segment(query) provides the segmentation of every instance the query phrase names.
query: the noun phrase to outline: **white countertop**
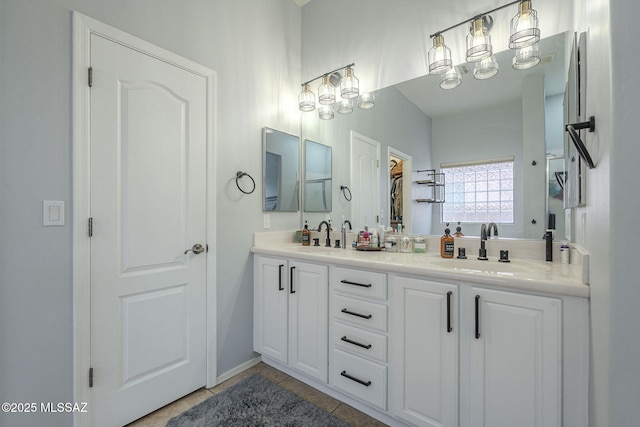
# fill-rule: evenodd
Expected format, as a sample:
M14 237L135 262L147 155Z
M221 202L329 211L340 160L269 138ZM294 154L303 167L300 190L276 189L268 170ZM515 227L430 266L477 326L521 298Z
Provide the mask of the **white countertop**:
M280 241L265 242L257 241L250 251L256 254L293 258L300 260L340 266L419 276L451 282L463 282L550 294L588 298L590 293L589 286L583 283L577 275L571 265L566 264L514 259L509 264L498 262L495 258L488 261L479 261L474 257L464 260L440 258L439 253L430 252L424 253L394 253L382 251L358 251L351 248L343 249L308 246Z

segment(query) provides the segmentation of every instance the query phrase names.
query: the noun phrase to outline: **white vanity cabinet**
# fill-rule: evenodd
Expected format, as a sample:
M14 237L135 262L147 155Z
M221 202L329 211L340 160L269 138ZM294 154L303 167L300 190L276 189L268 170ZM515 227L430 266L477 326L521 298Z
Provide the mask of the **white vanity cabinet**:
M387 357L388 321L387 290L387 274L365 270L337 267L331 267L330 278L330 320L329 381L331 385L344 392L381 410L387 410Z
M302 262L290 259L256 256L254 262L254 350L320 381L327 383L328 348L328 266Z
M460 326L458 320L458 286L433 282L427 280L398 276L389 276L389 282L391 293L391 325L390 408L394 415L414 425L431 427L442 426L458 426L458 342L460 334Z
M390 305L391 326L390 407L393 415L417 426L522 427L552 427L561 425L562 392L562 299L459 285L443 284L427 280L400 276L390 276L389 281L392 291Z
M469 343L468 374L470 420L469 425L475 427L548 427L561 426L562 348L562 303L561 299L471 287L466 309L473 312L472 333L465 336Z

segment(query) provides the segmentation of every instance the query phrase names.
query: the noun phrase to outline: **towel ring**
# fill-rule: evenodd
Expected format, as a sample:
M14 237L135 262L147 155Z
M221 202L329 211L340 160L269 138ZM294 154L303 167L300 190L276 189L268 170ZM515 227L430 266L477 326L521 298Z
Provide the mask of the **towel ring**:
M347 201L351 201L352 199L352 195L350 189L346 186L341 186L340 188L342 191L343 195ZM348 198L347 195L347 191L348 193Z
M237 171L236 176L236 185L241 192L245 194L250 194L254 192L256 186L255 181L248 173L240 171ZM250 191L246 191L242 189L239 183L240 178L245 177L243 176L248 176L251 181L253 185L253 187Z

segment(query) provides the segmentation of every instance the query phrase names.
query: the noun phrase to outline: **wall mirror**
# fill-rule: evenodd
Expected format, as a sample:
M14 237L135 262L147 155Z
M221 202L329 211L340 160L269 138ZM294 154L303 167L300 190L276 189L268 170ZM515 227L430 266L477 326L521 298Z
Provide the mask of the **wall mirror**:
M427 75L376 91L376 106L370 110L355 109L350 115L336 114L335 119L328 121L319 120L317 114L307 113L302 115L302 134L304 138L321 141L332 141L334 157L333 179L336 185L351 185L351 135L353 131L380 142L380 165L388 165L388 147L394 147L413 158L412 171L435 168L439 169L441 164L514 156L515 185L518 196L514 203L518 211L513 224L500 225L500 237L541 239L548 220L548 200L547 157L563 157L563 150L545 145L551 139L562 147L564 135L562 111L572 33L562 33L540 40L541 64L526 70L514 70L511 66L513 52L508 50L495 54L500 67L499 75L487 80L474 80L472 65L464 64L462 84L452 91L439 88L440 79L436 76ZM440 220L441 204L417 203L411 202L411 233L440 234L444 227ZM332 218L338 220L343 216L355 224L366 222L352 217L352 206L334 195ZM382 170L378 212L389 212L390 188L388 171ZM479 235L480 223L461 221L466 235ZM534 97L537 110L532 114L529 107L523 107L525 96ZM414 184L417 177L407 177L414 193L419 190ZM380 222L390 226L388 214ZM564 231L558 229L556 235L564 236ZM557 219L556 227L562 225ZM369 226L375 222L369 219Z
M304 172L305 176L304 195L304 212L332 212L332 147L321 144L307 139L305 142L305 155Z
M299 137L265 127L263 131L263 211L299 211Z

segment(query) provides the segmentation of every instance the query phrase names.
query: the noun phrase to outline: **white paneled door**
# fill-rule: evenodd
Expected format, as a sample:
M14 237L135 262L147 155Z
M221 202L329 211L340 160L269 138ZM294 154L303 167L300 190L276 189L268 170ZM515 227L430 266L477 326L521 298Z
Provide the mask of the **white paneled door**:
M378 216L380 212L380 189L379 185L380 179L379 167L380 153L380 143L372 139L351 131L351 166L352 216L351 221L355 230L362 230L365 225L374 228L377 224L379 220Z
M91 426L124 425L206 384L206 250L207 82L205 77L157 56L92 33L90 43L93 82L90 93L90 211L94 226L90 245L91 283L91 365L93 369L93 387L91 391Z

